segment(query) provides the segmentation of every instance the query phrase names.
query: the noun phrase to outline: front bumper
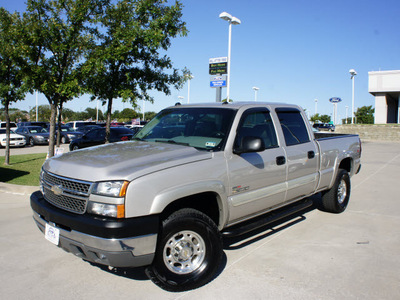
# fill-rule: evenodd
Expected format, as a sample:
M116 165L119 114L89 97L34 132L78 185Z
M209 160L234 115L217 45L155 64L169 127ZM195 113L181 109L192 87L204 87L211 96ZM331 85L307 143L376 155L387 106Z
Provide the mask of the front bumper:
M157 241L157 233L159 226L159 220L158 216L150 216L138 218L130 218L120 220L93 216L84 214L80 215L75 214L64 211L53 206L46 201L39 190L31 195L31 206L33 210L33 217L40 230L45 233L46 222L60 230L59 247L87 261L115 267L137 267L151 264L153 260Z

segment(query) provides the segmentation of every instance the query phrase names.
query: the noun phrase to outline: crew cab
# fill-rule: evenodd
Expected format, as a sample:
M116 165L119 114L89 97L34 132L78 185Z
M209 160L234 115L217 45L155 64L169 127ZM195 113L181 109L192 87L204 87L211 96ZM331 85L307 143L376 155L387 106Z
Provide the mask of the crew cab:
M361 144L358 136L319 133L315 136L304 112L299 106L279 103L237 103L178 105L164 109L135 136L133 141L113 143L70 152L47 160L44 164L40 176L41 190L31 194L31 205L35 222L49 241L85 260L114 267L132 267L147 266L146 273L158 286L171 291L181 291L196 288L210 281L217 272L223 256L223 238L241 235L283 217L313 205L310 196L321 192L321 209L333 213L341 213L346 209L350 195L350 178L360 170Z

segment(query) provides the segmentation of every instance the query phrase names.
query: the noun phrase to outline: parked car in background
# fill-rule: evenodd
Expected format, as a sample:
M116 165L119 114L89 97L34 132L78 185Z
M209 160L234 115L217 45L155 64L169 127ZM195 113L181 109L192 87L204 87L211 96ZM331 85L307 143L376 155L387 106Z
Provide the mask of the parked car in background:
M88 125L84 126L78 128L80 129L76 129L76 131L82 133L82 135L85 134L90 131L94 129L101 128L102 128L101 126L97 125ZM73 132L72 130L71 132Z
M74 130L79 130L81 126L82 127L90 125L96 125L96 122L90 121L70 121L72 122L67 122L65 125L69 127Z
M112 127L124 127L125 125L125 123L121 122L111 122L110 125Z
M315 123L313 126L313 128L315 128L319 130L320 131L329 131L334 132L335 130L335 125L327 123Z
M125 125L125 127L130 129L135 134L139 132L143 127L143 125Z
M47 129L43 128L40 126L23 126L25 127L20 127L14 131L17 132L15 133L25 136L26 139L28 144L32 146L35 145L44 145L49 143L49 133Z
M15 131L18 127L15 122L10 122L10 130L11 130ZM6 129L6 122L0 122L0 128L2 129Z
M62 125L61 128L61 143L64 144L69 143L74 139L80 138L80 137L84 135L84 133L79 131L74 131L76 130L71 129L71 127L64 125ZM56 129L55 140L57 137L58 125L56 125ZM50 131L49 127L48 126L47 131Z
M101 128L97 128L90 131L81 137L72 141L71 142L69 147L71 151L83 148L104 144L106 135L106 128L102 127ZM110 139L109 137L110 142L126 141L131 140L134 134L130 129L123 127L111 127L110 130Z
M17 123L18 128L19 127L32 126L39 126L45 128L47 128L49 126L49 122L42 122L31 121L27 122L21 122Z
M12 146L19 147L23 147L26 145L26 141L25 136L14 133L11 129L10 134L10 138L9 145ZM0 141L1 147L6 147L6 129L4 128L0 128Z

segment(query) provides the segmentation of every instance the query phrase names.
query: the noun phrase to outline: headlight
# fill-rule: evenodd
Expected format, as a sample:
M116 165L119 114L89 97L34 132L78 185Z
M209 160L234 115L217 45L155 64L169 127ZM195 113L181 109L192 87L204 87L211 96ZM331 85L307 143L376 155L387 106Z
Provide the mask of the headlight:
M110 181L108 182L99 182L94 185L92 192L94 194L113 197L124 197L126 192L127 187L129 183L128 181Z
M42 136L35 136L35 138L37 138L38 140L42 140L45 138Z
M120 218L124 218L125 216L125 205L121 204L118 205L114 204L110 204L93 202L89 202L88 205L87 212L93 214L109 217Z

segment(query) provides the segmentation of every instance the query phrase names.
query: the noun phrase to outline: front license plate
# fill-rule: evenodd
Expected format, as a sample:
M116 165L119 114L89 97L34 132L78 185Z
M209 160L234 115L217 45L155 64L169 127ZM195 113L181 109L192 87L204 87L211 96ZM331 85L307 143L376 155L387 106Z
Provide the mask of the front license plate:
M60 230L46 223L45 230L45 238L52 243L56 245L60 244L59 243L59 236Z

